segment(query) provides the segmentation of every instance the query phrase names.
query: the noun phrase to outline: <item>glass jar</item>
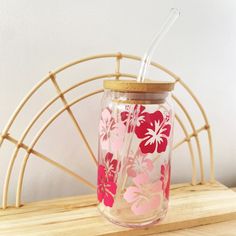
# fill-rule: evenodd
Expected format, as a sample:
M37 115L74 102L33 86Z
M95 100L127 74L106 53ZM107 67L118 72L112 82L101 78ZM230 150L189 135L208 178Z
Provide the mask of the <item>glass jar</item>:
M129 80L104 80L104 91L99 129L98 173L97 186L98 208L102 215L112 222L123 226L132 227L142 227L157 222L165 216L167 212L169 198L170 178L170 163L173 134L173 127L174 113L170 93L174 87L174 83L166 82L157 82L139 83Z

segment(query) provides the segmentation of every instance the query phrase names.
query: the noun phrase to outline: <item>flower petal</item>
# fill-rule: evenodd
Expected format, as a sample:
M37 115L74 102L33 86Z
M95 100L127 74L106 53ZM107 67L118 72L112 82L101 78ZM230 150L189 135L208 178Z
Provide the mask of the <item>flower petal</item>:
M99 165L98 168L98 174L97 181L98 185L102 183L104 183L106 173L105 172L105 167L103 165Z
M150 206L147 200L143 198L138 199L135 203L134 201L134 203L131 207L131 209L135 215L142 215L150 211Z
M160 132L160 134L165 135L168 137L169 137L171 128L171 125L169 124L165 124L167 125L164 125Z
M148 183L149 183L149 177L147 173L142 173L138 175L134 178L133 177L133 182L138 186Z
M107 153L105 157L105 161L107 162L111 162L113 155L112 153L108 152Z
M106 190L108 190L110 193L115 194L116 194L117 187L116 183L112 182L113 181L108 181L105 186Z
M139 146L143 153L153 153L156 149L156 141L155 139L153 143L152 140L149 140L152 138L148 137L142 141L139 145Z
M110 193L106 192L105 191L104 198L104 205L107 206L112 207L114 202L114 198L113 197Z
M102 186L101 185L97 187L97 198L99 202L103 202L102 201L104 197L104 193L102 189Z
M126 126L128 117L129 112L127 111L123 111L125 112L121 112L121 119L124 123Z
M133 177L135 177L137 174L134 168L133 167L129 167L128 169L127 167L127 172L128 176Z
M158 110L158 111L155 112L150 114L149 118L150 120L148 121L154 123L154 121L161 123L162 123L164 118L162 112Z
M150 200L149 204L150 210L153 209L154 210L155 208L155 210L159 208L160 207L161 199L160 195L157 195L153 196Z
M154 166L152 161L149 159L145 159L144 162L145 166L146 164L146 168L149 172L150 171L152 170Z
M136 201L134 203L131 207L131 209L134 213L136 215L142 215L149 212L157 210L160 207L161 203L161 196L158 194L153 196L149 199L141 197Z
M165 151L167 146L167 139L165 137L161 137L161 140L158 142L157 147L157 152L160 153Z
M148 123L146 117L149 117L147 116L143 119L146 120L139 125L140 126L136 126L135 131L135 135L136 133L137 137L141 139L141 138L145 138L146 136L146 134L151 127L150 128L150 123Z
M121 122L117 122L119 123L116 123L115 128L110 132L110 136L109 141L111 146L111 150L115 153L116 152L122 147L124 140L126 130L126 126Z
M141 190L137 187L133 186L129 186L131 187L128 187L123 196L125 200L129 203L136 201L139 197Z
M150 185L150 189L152 189L153 193L157 193L160 192L161 194L163 185L161 180L159 180L155 182L151 184Z
M107 121L109 121L110 120L112 116L111 115L111 110L109 108L105 108L102 112L101 116L102 118L102 120Z

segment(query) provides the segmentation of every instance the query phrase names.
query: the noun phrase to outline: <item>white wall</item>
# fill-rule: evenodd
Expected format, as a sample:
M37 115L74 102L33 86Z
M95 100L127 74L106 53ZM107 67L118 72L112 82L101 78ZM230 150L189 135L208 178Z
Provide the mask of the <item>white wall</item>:
M215 154L216 176L218 180L230 186L236 185L236 147L235 143L236 125L236 81L235 74L236 50L236 2L232 0L225 1L221 0L168 0L164 1L150 0L143 1L131 0L121 0L117 1L101 0L97 1L87 0L52 0L48 1L12 0L0 0L0 125L1 131L16 106L30 89L34 85L51 70L65 63L90 55L106 52L125 52L141 56L154 33L158 29L172 7L178 7L181 12L181 17L163 42L154 59L169 68L184 79L204 105L212 127ZM84 193L88 191L70 177L66 177L59 171L32 158L31 168L27 168L23 194L24 200L31 200ZM93 164L76 159L84 152L78 149L77 135L67 118L63 116L58 122L49 136L42 140L38 147L41 152L49 154L62 163L66 163L76 171L80 168L84 169L84 176L90 177L95 183L95 169L88 166ZM174 165L173 181L177 182L189 180L189 173L185 174L190 168L185 162L184 158L174 160ZM43 96L39 94L37 98L14 130L15 134L18 138L25 120L29 120L38 103L46 96L51 95L47 88ZM2 177L8 161L10 151L6 149L0 151L1 171ZM97 114L99 104L95 99L90 107L90 113ZM90 136L96 135L96 125L89 127L86 123ZM10 198L14 199L15 188L10 188ZM88 111L87 106L82 106L83 111ZM18 166L23 156L16 161ZM91 144L96 151L96 143ZM13 186L16 177L12 179Z

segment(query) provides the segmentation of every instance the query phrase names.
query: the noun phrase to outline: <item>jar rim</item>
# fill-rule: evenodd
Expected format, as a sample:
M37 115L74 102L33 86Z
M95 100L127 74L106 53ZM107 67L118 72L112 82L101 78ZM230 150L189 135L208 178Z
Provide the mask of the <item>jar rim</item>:
M147 93L164 92L168 92L173 90L174 88L175 83L173 82L161 81L145 80L145 82L141 83L140 83L135 80L105 80L104 79L103 84L104 89L109 89L114 91L127 92L135 92L144 93L149 92Z

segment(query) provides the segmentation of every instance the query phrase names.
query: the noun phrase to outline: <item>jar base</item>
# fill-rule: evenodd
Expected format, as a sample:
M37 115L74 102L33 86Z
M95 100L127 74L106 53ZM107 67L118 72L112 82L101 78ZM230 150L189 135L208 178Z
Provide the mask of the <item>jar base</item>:
M155 218L153 217L152 219L148 219L144 221L136 221L138 222L133 221L127 222L129 221L123 221L123 222L116 218L110 215L108 216L101 211L98 206L98 211L100 212L102 216L112 223L123 227L134 228L142 228L153 225L158 223L164 219L167 213L167 210L163 211L157 216Z

